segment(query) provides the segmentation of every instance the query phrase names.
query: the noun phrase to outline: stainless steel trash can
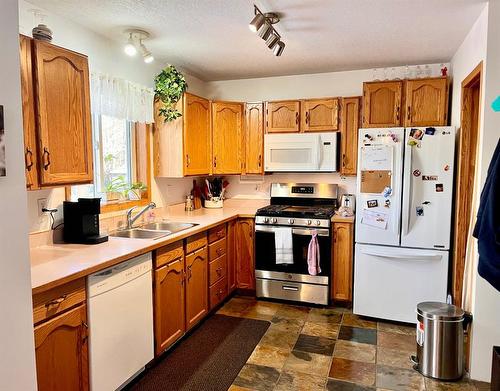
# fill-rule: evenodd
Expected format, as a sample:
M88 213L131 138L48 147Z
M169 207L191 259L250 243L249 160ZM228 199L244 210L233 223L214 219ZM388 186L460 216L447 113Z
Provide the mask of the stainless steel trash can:
M417 305L417 332L416 337L417 347L416 368L422 375L442 380L457 380L461 378L463 374L464 364L464 332L471 319L470 315L463 310L453 305L437 302L423 302Z

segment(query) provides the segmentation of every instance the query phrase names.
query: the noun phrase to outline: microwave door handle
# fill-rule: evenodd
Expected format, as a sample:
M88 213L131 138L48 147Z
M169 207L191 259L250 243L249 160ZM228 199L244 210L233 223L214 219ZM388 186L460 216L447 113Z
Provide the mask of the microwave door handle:
M314 135L315 139L315 141L313 144L313 158L312 162L315 169L315 170L319 169L320 162L321 144L321 139L319 135Z

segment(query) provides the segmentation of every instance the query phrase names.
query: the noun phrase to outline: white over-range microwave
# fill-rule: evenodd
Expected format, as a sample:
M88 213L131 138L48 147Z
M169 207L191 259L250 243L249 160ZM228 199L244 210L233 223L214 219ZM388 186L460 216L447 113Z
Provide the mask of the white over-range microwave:
M266 172L332 172L337 171L337 149L338 139L337 132L323 132L325 133L269 134L264 135L264 168Z

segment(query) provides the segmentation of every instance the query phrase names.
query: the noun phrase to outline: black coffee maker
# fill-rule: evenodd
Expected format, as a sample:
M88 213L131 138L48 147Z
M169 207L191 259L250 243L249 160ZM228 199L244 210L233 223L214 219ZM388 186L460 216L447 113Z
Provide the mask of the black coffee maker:
M63 240L68 243L91 244L96 244L108 241L108 235L100 235L99 225L100 203L100 198L79 198L77 202L65 201L63 203L64 226L63 231Z

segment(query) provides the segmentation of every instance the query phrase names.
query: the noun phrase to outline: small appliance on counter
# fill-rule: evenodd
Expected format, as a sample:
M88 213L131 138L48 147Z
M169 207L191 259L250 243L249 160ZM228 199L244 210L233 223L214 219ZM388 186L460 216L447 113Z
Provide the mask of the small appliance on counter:
M354 216L355 208L355 196L352 194L344 194L341 198L341 205L337 212L337 214L343 217L350 217Z
M63 203L64 226L63 231L63 238L66 243L96 244L108 241L108 235L101 235L99 227L100 198L79 198L77 202L65 201Z

